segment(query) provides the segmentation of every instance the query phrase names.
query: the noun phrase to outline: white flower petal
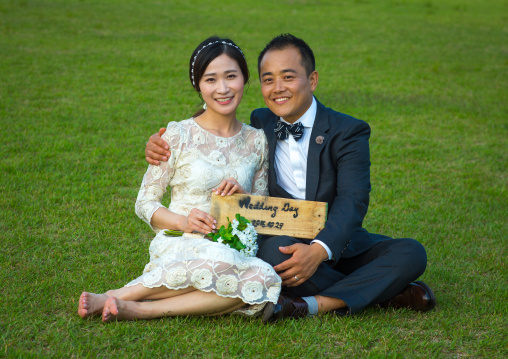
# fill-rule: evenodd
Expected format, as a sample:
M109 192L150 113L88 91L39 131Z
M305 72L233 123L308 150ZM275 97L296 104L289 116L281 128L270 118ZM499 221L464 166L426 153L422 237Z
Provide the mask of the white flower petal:
M143 281L146 285L150 286L154 284L161 279L162 269L161 267L156 267L156 268L144 275Z
M199 269L194 272L191 277L191 280L194 285L197 289L202 289L208 287L212 282L212 273L207 269Z
M173 286L178 286L185 282L187 279L187 273L185 269L181 267L176 267L178 268L173 268L167 272L165 279L166 279L168 285Z
M219 279L216 284L218 292L222 294L227 294L232 293L236 291L238 287L238 281L235 276L231 275L222 275Z
M261 298L263 293L263 286L260 282L249 281L243 286L242 290L242 294L244 297L246 301L251 302L257 300Z

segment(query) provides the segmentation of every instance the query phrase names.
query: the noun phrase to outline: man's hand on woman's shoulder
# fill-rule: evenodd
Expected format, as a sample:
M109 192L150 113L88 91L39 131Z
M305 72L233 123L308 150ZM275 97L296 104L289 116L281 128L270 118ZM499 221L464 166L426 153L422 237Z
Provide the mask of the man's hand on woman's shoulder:
M168 144L160 137L166 132L166 128L161 128L158 132L150 136L149 140L146 145L145 151L145 155L146 161L150 164L155 165L159 165L160 161L168 161L168 159L171 155Z

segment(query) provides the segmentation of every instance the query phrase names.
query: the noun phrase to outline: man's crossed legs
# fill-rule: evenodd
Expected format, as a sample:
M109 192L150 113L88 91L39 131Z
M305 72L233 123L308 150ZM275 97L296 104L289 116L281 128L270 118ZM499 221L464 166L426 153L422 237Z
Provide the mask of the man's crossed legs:
M435 306L436 301L431 289L423 282L411 283L425 272L427 260L426 252L423 246L415 240L407 238L403 239L388 239L380 242L357 256L349 258L341 258L334 267L331 261L322 263L311 278L297 286L284 288L277 305L268 304L263 314L263 322L273 322L286 317L301 317L320 312L333 311L340 315L352 315L367 306L377 304L383 307L408 308L420 311L427 311ZM292 256L282 253L278 247L308 242L286 236L261 238L258 256L275 267Z

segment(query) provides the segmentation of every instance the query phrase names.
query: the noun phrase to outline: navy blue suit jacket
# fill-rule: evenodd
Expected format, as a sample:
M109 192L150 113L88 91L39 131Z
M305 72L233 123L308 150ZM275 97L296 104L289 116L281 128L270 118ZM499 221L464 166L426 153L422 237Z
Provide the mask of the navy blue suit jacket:
M324 229L315 237L328 245L333 254L335 263L342 257L349 258L357 255L367 250L380 241L389 238L384 236L369 233L361 226L367 211L369 202L370 184L370 161L369 148L370 126L365 122L325 107L317 100L317 111L309 145L307 165L306 192L305 200L328 202L328 214ZM274 197L293 198L290 194L277 184L277 178L274 166L274 158L277 139L274 132L275 125L278 117L266 108L254 110L251 115L251 126L265 131L269 148L269 194ZM323 142L315 141L318 136L322 136Z

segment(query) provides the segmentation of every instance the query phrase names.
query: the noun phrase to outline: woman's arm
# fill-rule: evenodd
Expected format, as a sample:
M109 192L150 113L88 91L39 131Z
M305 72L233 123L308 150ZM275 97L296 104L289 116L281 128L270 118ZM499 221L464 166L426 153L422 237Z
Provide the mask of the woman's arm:
M170 211L161 204L161 200L166 189L173 175L174 171L172 167L174 160L168 162L164 162L157 166L150 165L144 177L135 206L136 214L148 224L149 224L156 233L161 229L165 229L178 230L186 233L190 233L195 231L207 234L214 230L216 222L212 216L195 208L191 210L188 216L181 215Z
M189 214L189 216L185 216L174 213L163 207L161 207L154 212L151 219L151 225L158 228L162 228L181 231L187 233L191 233L195 231L205 234L212 232L215 228L216 220L209 214L200 210L193 208Z
M185 137L181 132L182 130L178 123L170 123L168 126L168 132L163 134L161 139L168 147L172 151L172 155L167 162L161 162L158 166L150 165L143 179L136 203L136 212L138 216L151 226L154 231L165 229L177 230L189 233L195 231L207 234L215 229L215 219L210 215L197 209L193 208L188 216L180 215L170 211L161 204L161 200L174 174L176 164L182 149L181 139Z

